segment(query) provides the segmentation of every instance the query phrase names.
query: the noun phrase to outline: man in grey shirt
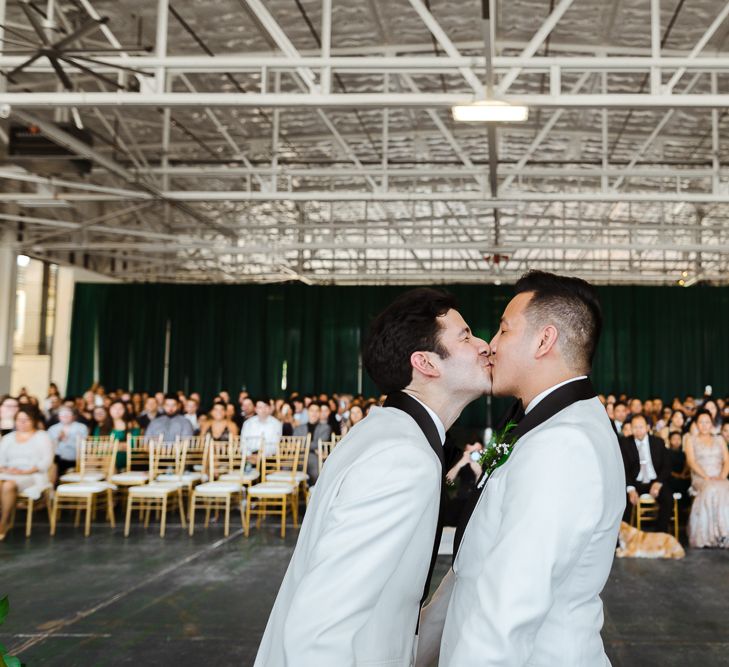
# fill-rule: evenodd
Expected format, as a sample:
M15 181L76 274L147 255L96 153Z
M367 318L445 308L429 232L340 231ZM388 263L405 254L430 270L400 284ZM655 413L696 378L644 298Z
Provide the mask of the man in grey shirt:
M332 435L332 431L330 426L326 420L322 421L321 410L321 403L310 403L308 410L308 423L297 426L294 430L294 436L305 436L311 432L311 440L307 463L307 472L309 476L309 484L312 485L316 482L319 473L318 456L318 446L319 440L330 440Z
M193 429L189 420L183 415L179 413L179 398L174 394L166 394L163 405L164 414L153 419L146 430L145 435L149 437L158 437L161 433L164 442L173 442L178 437L191 437L193 434Z

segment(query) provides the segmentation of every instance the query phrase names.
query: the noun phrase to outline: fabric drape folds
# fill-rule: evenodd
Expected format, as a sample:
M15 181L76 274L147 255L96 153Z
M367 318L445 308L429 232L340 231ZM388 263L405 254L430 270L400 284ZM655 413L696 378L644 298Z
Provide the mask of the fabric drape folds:
M170 332L169 390L199 390L206 401L223 388L235 394L243 387L253 394L284 395L293 390L304 392L357 392L360 373L364 395L377 395L377 391L364 370L360 370L360 348L370 320L407 287L376 287L308 286L298 283L263 285L87 284L76 285L72 322L68 394L79 394L94 381L96 347L98 343L98 378L107 388L128 387L134 390L159 390L163 383L167 326ZM591 378L598 392L623 391L643 397L701 394L705 384L713 384L715 395L729 394L729 289L716 287L619 287L599 287L605 323ZM460 310L476 334L490 340L513 291L512 286L476 285L443 286L457 296ZM464 413L465 424L485 424L485 401L479 401ZM494 416L506 402L494 401Z

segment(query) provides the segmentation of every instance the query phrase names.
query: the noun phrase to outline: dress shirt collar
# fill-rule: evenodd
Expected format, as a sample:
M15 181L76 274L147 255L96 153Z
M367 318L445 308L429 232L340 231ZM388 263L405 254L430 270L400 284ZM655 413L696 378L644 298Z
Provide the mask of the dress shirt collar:
M585 375L577 376L557 384L545 390L532 399L526 408L525 414L529 413L535 406L551 393L557 389L571 382L587 378L586 374Z
M442 446L445 442L446 434L445 428L441 420L437 414L426 404L418 398L409 392L405 391L407 395L414 399L424 407L434 422L440 438Z

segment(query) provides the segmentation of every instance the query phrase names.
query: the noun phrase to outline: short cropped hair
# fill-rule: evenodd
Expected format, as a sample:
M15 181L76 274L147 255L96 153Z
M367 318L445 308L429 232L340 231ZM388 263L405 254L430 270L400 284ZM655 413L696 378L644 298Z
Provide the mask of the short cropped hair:
M517 282L515 288L516 293L533 293L526 310L527 321L533 326L552 324L558 328L560 349L567 364L574 369L586 373L590 371L602 328L602 312L598 296L594 287L580 278L563 276L541 271L530 271L522 276Z
M455 297L447 292L430 288L418 288L404 293L375 318L371 325L363 350L363 365L382 394L388 394L403 389L412 382L412 366L410 360L411 355L416 351L434 352L442 358L448 357L448 351L440 341L441 325L438 318L457 306Z

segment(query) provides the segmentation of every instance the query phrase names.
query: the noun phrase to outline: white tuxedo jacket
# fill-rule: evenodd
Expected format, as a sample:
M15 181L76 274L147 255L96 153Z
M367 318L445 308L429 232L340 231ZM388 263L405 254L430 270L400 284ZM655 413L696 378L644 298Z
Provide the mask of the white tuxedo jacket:
M454 564L455 582L447 609L440 651L439 667L601 667L609 665L600 635L604 617L599 595L608 577L613 560L621 516L625 506L625 475L616 436L597 397L574 403L524 435L516 445L509 460L490 477L467 526Z
M420 602L429 568L438 517L442 471L440 461L415 421L407 413L391 408L372 408L367 418L355 426L331 453L313 491L292 559L276 599L254 667L408 667L412 662Z

